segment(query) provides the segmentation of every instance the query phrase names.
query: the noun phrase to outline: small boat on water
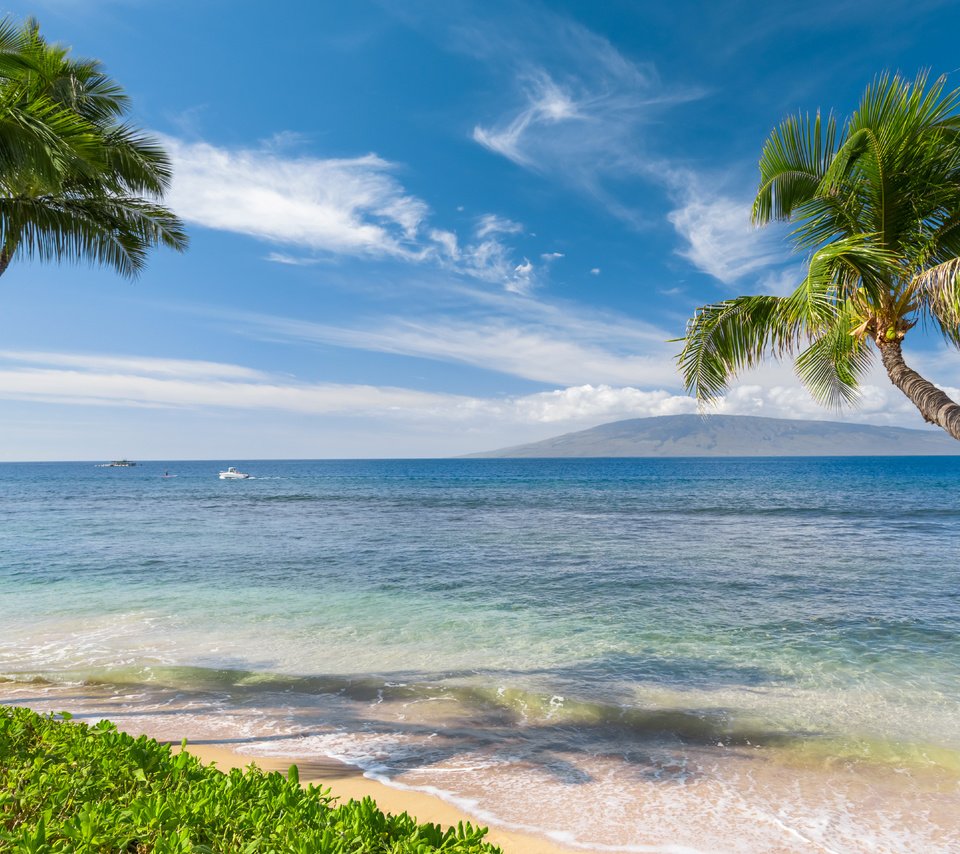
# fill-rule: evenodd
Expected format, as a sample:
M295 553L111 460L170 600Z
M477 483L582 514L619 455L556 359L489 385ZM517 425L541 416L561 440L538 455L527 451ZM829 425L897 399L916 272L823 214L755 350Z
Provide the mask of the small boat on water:
M219 478L223 480L238 479L246 479L251 478L249 474L238 471L235 467L231 466L225 471L221 471L219 474Z

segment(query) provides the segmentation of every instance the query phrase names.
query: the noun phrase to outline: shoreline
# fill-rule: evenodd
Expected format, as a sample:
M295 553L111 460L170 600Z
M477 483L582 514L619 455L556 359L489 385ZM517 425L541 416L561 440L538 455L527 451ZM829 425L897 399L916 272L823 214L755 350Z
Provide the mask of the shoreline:
M301 785L313 784L331 790L331 794L341 801L373 799L383 812L397 814L406 812L420 822L429 822L447 827L463 822L489 829L484 839L502 848L504 854L565 854L603 850L583 845L567 846L540 834L493 823L440 796L421 789L391 784L366 775L361 768L329 756L291 757L260 756L241 752L232 742L215 738L191 740L188 734L186 750L206 764L215 763L217 768L224 771L255 765L265 772L278 771L285 774L291 765L298 765ZM118 729L136 737L145 735L171 747L174 753L180 752L182 739L170 738L170 727L162 736L143 727L128 727L110 718L109 714L99 715L78 705L71 710L68 696L56 708L71 712L76 720L89 723L102 719L111 720ZM10 689L14 683L0 684L0 705L28 707L45 715L51 711L49 699L38 704ZM188 725L178 725L180 732L188 730Z
M445 791L436 787L436 775L417 774L419 761L393 779L380 778L376 763L349 763L349 757L318 748L309 731L276 732L247 717L231 722L233 709L171 690L150 698L139 690L124 694L98 683L0 682L0 705L21 706L42 713L69 711L77 721L93 724L104 718L135 737L143 734L177 750L186 737L188 753L223 770L254 765L264 771L284 773L296 763L301 783L318 785L343 802L371 797L382 811L448 827L464 822L489 829L485 839L507 854L571 854L575 852L649 852L697 854L708 851L772 851L795 854L829 851L928 854L955 851L960 835L956 809L960 792L960 777L944 769L925 774L922 768L904 776L898 767L862 768L802 754L787 762L772 761L759 746L709 745L698 748L699 758L690 762L651 757L631 771L600 756L581 778L554 779L551 786L526 788L507 773ZM586 816L585 833L575 833L576 822ZM487 811L487 802L505 810L501 815ZM288 740L307 737L300 749ZM279 751L265 742L285 742ZM512 793L512 801L503 802L503 792Z
M370 796L384 812L396 814L406 812L420 822L429 822L446 827L469 821L474 826L488 826L485 840L502 847L504 854L570 854L575 851L585 852L602 850L583 847L569 847L539 835L488 823L440 797L418 789L401 788L366 776L360 768L330 757L300 759L258 756L242 753L226 742L188 743L185 750L208 764L213 763L221 770L247 767L252 764L267 772L278 771L285 774L291 765L297 765L302 786L312 784L330 789L333 796L342 801L357 800ZM180 743L164 739L161 743L170 744L174 753L181 751Z

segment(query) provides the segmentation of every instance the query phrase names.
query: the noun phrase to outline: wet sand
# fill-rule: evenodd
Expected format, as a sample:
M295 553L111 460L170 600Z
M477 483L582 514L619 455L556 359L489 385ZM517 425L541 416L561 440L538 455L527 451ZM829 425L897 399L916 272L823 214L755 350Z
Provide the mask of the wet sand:
M291 764L297 764L302 785L312 784L331 789L331 794L343 801L372 797L384 812L396 814L406 812L421 822L430 822L447 827L466 821L476 826L488 826L487 840L501 847L505 854L570 854L572 849L545 838L489 824L448 802L425 792L394 787L364 776L361 769L328 757L287 758L254 756L240 752L229 742L203 739L192 741L190 727L186 721L178 728L176 719L164 721L162 734L142 727L120 727L136 737L143 734L169 744L179 753L182 739L171 738L171 733L180 731L188 739L187 750L205 763L215 763L218 769L245 768L253 763L265 771L287 771ZM0 683L0 705L32 707L44 713L50 711L50 702L31 702L21 686ZM76 707L78 718L88 717L90 711ZM62 696L57 708L71 705ZM578 846L577 851L590 851Z
M437 797L422 792L399 789L365 777L359 769L330 758L312 758L294 761L268 757L254 757L240 753L223 743L188 744L187 750L205 763L215 763L218 769L244 768L253 763L263 770L286 772L291 764L297 764L302 785L312 784L331 789L332 794L342 801L359 800L365 797L372 797L384 812L396 814L406 812L421 822L429 822L451 827L460 822L469 822L476 826L484 823ZM486 839L502 848L505 854L569 854L574 850L545 839L490 825ZM173 744L174 751L179 752L180 744Z
M960 851L960 777L955 766L912 760L877 762L845 760L828 745L800 742L790 748L742 743L687 743L682 752L637 743L632 760L616 749L586 753L553 744L544 755L521 757L508 764L485 763L485 747L442 725L455 706L443 703L422 704L434 717L420 718L417 725L450 737L449 753L430 746L430 739L415 741L411 761L394 767L394 783L366 777L360 767L339 761L336 741L326 741L311 716L298 718L290 695L262 695L252 709L216 702L199 692L129 686L116 693L112 686L87 684L59 685L42 682L0 684L0 704L28 706L42 712L68 710L84 721L111 720L128 733L149 735L177 747L187 737L189 751L223 769L254 764L270 772L298 764L301 780L329 789L340 799L372 797L383 810L447 826L463 821L490 828L489 839L506 853L623 852L766 854L940 854ZM409 707L384 711L385 702L374 707L394 727Z

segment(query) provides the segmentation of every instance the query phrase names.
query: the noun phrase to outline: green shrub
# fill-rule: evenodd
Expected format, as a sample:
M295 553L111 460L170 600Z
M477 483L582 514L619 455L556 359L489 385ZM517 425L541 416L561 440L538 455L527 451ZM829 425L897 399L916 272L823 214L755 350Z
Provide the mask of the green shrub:
M498 854L499 849L482 840L487 831L464 822L446 830L435 824L417 824L408 814L384 815L370 798L338 805L328 790L309 785L302 789L295 765L286 777L277 772L265 773L255 767L223 773L185 752L174 755L169 747L145 736L134 738L107 721L90 726L39 714L27 709L0 706L0 850L46 854L57 852L123 852L127 854L181 854L206 852L364 854L426 854L437 851L452 854Z

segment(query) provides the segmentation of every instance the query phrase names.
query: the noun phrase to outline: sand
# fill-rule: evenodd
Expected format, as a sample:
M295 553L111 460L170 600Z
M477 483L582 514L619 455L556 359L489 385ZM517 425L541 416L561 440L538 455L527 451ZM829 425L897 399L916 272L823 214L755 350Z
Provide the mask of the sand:
M474 826L486 824L444 800L426 793L395 788L365 777L359 769L330 758L297 760L263 757L253 757L234 751L227 743L188 744L187 750L205 763L214 762L219 769L244 768L252 763L266 771L286 771L291 764L297 764L302 785L312 784L331 789L331 794L344 801L372 797L384 812L396 814L406 812L420 821L452 826L460 822L471 822ZM570 854L572 849L541 837L489 825L489 832L486 839L502 848L505 854ZM180 744L174 744L174 751L179 752Z
M475 826L489 826L487 840L501 847L505 854L570 854L572 849L545 838L492 825L440 798L424 792L396 788L364 776L360 769L331 758L288 758L256 757L238 752L231 743L212 740L188 742L187 750L206 763L215 762L218 769L244 768L253 763L265 771L287 771L291 764L297 764L302 785L310 783L330 789L333 795L343 801L372 797L384 812L396 814L406 812L420 821L454 827L459 822L469 822ZM22 685L0 683L0 705L25 705L46 713L53 708L72 708L80 714L88 713L62 696L52 704L36 696L32 697L33 702L26 702ZM178 729L175 719L167 718L164 723L165 741ZM125 730L136 736L143 734L155 738L158 734L128 726ZM175 751L179 751L181 741L169 740Z

